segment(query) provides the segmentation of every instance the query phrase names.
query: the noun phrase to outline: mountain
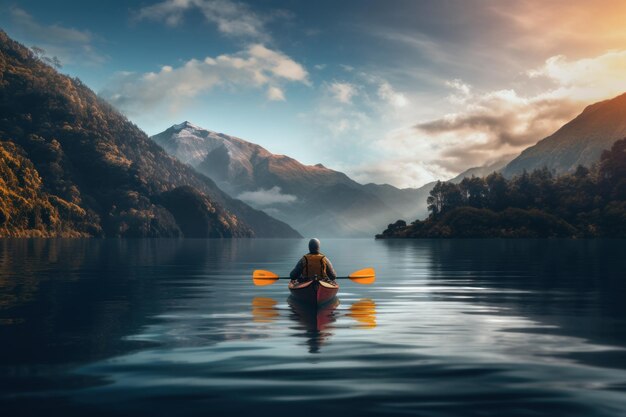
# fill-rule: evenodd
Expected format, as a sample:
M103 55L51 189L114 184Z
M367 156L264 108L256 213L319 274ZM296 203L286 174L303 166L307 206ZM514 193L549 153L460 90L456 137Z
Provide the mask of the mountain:
M573 172L578 165L589 167L599 160L602 151L610 149L614 142L626 136L626 93L612 99L599 102L585 108L583 112L574 119L563 126L556 132L523 151L520 155L508 164L502 171L505 176L510 177L521 173L525 170L529 172L533 170L545 167L557 174Z
M44 191L41 178L31 161L27 159L23 150L13 142L0 142L0 236L21 237L49 237L53 236L70 237L88 236L85 225L75 224L73 220L86 220L85 211L79 206Z
M506 155L500 158L493 162L486 164L482 166L470 168L448 181L456 184L460 183L464 178L471 178L472 176L479 177L483 177L488 175L494 172L498 172L504 168L508 164L518 155L516 154L512 155Z
M351 186L359 186L359 184L349 178L345 174L325 168L322 164L310 166L303 165L296 160L284 155L275 155L258 145L235 137L203 129L188 122L172 126L163 132L152 137L153 140L171 154L181 161L195 167L215 181L226 190L236 194L258 188L267 189L277 186L281 188L282 193L290 194L314 184L318 186L329 186L337 184L343 184Z
M227 195L211 180L170 156L143 132L79 81L60 74L24 47L0 31L0 138L3 154L0 172L3 199L0 208L0 232L3 236L14 235L70 236L74 235L136 237L180 236L186 234L184 230L194 230L194 237L295 237L299 234L286 224ZM190 204L193 208L179 209L177 197ZM19 199L27 195L26 202Z
M365 190L377 196L390 205L397 211L403 214L403 217L411 221L420 218L426 217L428 213L427 210L426 200L435 182L430 182L418 188L405 188L401 189L387 184L380 184L368 183L363 186Z
M401 220L389 225L377 238L536 238L559 237L572 238L601 237L626 238L626 138L615 142L610 149L603 152L598 163L591 168L580 167L573 173L554 176L546 169L537 170L507 179L501 173L493 173L484 178L475 177L464 183L438 182L432 191L431 215L425 220L408 224Z
M390 185L360 184L344 174L321 165L305 165L288 156L274 154L259 145L231 136L215 132L185 122L173 126L151 138L179 160L192 166L215 181L222 189L258 208L262 209L293 226L303 234L325 237L349 237L370 236L389 222L399 217L414 218L425 214L425 206L422 202L422 192L414 189L399 189Z
M389 199L395 201L394 207L405 213L413 214L404 218L412 220L423 219L428 216L427 199L431 191L438 182L434 181L415 189L400 189L387 185L368 184L364 186L368 188L386 201ZM484 177L494 172L498 172L509 162L513 159L515 155L506 155L493 162L477 167L470 168L448 181L457 184L461 182L464 178L479 177ZM388 227L393 226L390 223Z

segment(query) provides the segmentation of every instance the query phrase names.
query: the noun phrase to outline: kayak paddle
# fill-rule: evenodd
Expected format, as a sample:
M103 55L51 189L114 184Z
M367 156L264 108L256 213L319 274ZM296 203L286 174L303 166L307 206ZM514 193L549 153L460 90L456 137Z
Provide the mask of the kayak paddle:
M359 284L366 285L372 284L375 280L375 270L372 268L366 268L354 272L348 276L335 277L338 279L349 279L354 282ZM253 281L256 286L263 286L270 285L281 279L292 279L289 277L280 277L276 274L270 271L264 270L255 270L253 273Z

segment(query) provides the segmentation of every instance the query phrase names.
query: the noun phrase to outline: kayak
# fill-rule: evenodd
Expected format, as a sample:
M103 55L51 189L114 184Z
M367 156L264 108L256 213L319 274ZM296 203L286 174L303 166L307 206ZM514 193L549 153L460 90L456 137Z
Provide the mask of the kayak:
M319 306L329 302L335 297L339 289L339 284L322 281L312 280L310 281L289 283L289 289L293 297L298 300L309 305Z

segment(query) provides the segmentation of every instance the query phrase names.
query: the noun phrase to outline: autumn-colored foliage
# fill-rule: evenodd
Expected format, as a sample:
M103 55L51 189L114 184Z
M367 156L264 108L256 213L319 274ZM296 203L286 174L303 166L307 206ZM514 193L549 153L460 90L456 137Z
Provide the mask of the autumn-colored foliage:
M24 152L18 146L11 142L0 142L0 236L28 237L47 237L52 236L75 237L88 235L80 230L80 223L85 221L86 213L84 209L59 197L51 195L43 191L41 177L30 161L24 157Z
M142 131L76 79L60 74L38 56L0 31L0 143L6 155L3 161L4 181L13 184L3 186L12 197L1 204L4 223L0 223L0 236L71 236L78 235L124 237L174 237L183 235L174 215L159 202L161 194L182 187L191 187L208 201L221 220L210 224L219 227L210 235L245 237L254 235L269 237L285 236L294 237L299 235L288 226L226 195L209 179L171 157Z

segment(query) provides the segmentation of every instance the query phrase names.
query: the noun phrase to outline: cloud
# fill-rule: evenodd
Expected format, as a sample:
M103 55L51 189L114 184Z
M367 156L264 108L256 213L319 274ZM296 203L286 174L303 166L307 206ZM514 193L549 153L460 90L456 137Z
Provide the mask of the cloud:
M356 69L353 66L345 64L340 64L340 68L344 70L346 72L352 72Z
M453 55L449 51L452 46L448 43L444 49L442 39L435 39L428 35L414 30L413 26L408 33L400 31L396 28L385 27L374 30L373 34L377 36L390 41L395 44L400 44L404 50L407 46L413 49L412 54L415 50L421 57L425 58L429 61L447 65L458 65Z
M345 145L350 142L359 147L370 138L367 137L379 128L384 120L397 120L399 114L398 110L408 105L409 101L404 93L396 91L388 81L379 76L357 70L351 67L349 75L343 75L350 80L326 82L319 91L317 102L313 111L300 114L301 118L308 121L314 128L330 134L330 139L334 142L340 137Z
M393 184L394 186L402 188L413 187L431 182L441 178L436 172L436 170L423 164L418 164L413 157L386 159L382 161L367 163L356 167L352 167L351 177L357 181L364 183L371 182L374 177L376 183Z
M24 43L33 43L37 46L45 50L48 55L57 56L64 64L75 63L84 63L92 65L98 65L106 61L107 57L99 53L93 46L94 38L90 31L64 27L58 24L48 25L41 24L31 15L26 11L18 7L12 7L9 12L12 21L16 26L16 32Z
M464 103L470 96L471 90L471 86L465 83L459 79L455 79L450 81L446 81L445 85L455 91L447 97L449 101L455 103Z
M279 88L274 86L270 86L267 91L267 99L271 101L284 101L286 100L284 94L284 92Z
M247 191L238 195L237 198L253 206L262 207L278 204L289 204L297 201L297 197L289 194L283 194L280 187L275 186L270 189L263 189L261 188L255 191Z
M219 32L230 37L247 38L264 41L268 41L270 37L265 28L265 24L270 20L278 16L284 16L284 13L275 13L269 16L261 15L255 12L246 4L230 0L166 0L159 3L141 8L137 15L138 20L146 19L163 21L170 26L178 26L183 22L185 14L192 11L199 11L208 22L215 24Z
M626 3L622 0L602 0L594 2L592 7L587 0L553 0L548 4L539 0L525 0L514 2L494 2L488 7L494 21L500 22L503 37L513 38L506 43L520 51L543 51L557 49L563 53L577 53L588 54L609 49L622 47L626 39L626 33L623 29L624 24L623 17L626 12Z
M351 103L353 97L359 93L356 86L352 84L345 82L337 82L335 81L328 85L328 89L330 94L335 100L341 103L347 104Z
M370 115L365 111L359 109L352 106L346 106L332 98L323 97L317 104L313 112L301 114L300 117L304 120L323 130L326 134L330 133L330 138L334 140L344 135L349 135L353 137L359 132L365 130L372 122Z
M557 88L548 91L545 96L556 98L565 98L589 101L595 101L614 96L626 91L626 50L614 50L595 57L571 60L562 55L554 56L546 60L545 64L538 68L528 71L528 75L533 78L539 78L544 77L556 84Z
M471 167L481 166L502 156L518 153L552 133L574 117L587 105L597 101L614 97L626 91L626 50L610 51L594 57L572 60L560 55L549 58L539 67L526 72L527 77L519 88L479 92L461 80L454 79L445 83L452 90L447 99L451 106L458 110L431 120L420 121L409 127L392 130L374 144L389 165L404 168L396 170L400 175L388 171L384 166L371 168L369 172L382 178L394 179L394 184L422 184L435 178L447 179ZM419 168L411 169L404 163L410 157ZM536 92L523 94L519 91ZM420 182L411 182L420 177Z
M565 101L558 99L528 98L521 97L513 90L501 90L470 98L474 101L467 106L467 110L461 113L451 114L433 121L419 123L414 127L419 131L435 135L439 134L452 133L458 136L465 136L473 134L479 135L485 139L484 145L494 150L506 145L517 146L526 146L537 141L538 135L545 131L549 132L555 126L559 126L562 121L568 119L579 108L579 104L569 105Z
M208 57L203 60L191 59L179 67L163 66L160 71L140 74L136 73L120 73L100 92L101 96L120 109L129 113L141 112L167 103L171 111L175 112L190 99L206 93L218 86L229 86L235 88L257 88L267 87L266 95L269 100L285 100L284 93L280 85L287 82L297 82L309 85L308 74L305 68L283 53L269 49L261 44L255 44L242 51L229 55L225 54L214 58Z
M418 186L436 179L448 179L469 168L480 166L501 156L519 152L551 133L573 117L583 106L582 102L559 99L551 99L536 97L523 97L513 90L502 90L484 93L471 93L468 85L467 94L460 96L458 85L450 87L456 92L449 99L463 109L433 120L419 122L412 126L393 130L374 143L388 166L394 169L390 171L383 166L368 172L386 180L393 180L392 184L404 186Z
M405 95L402 93L395 91L391 85L387 82L382 82L378 89L378 95L381 99L385 101L394 107L399 108L405 107L409 102Z
M427 156L424 157L439 169L434 170L445 176L451 176L471 167L480 166L496 156L519 152L551 133L575 116L582 106L580 101L537 96L531 97L520 96L515 90L500 90L481 94L466 94L464 111L446 115L439 119L418 123L401 134L403 142L423 142L426 146L417 147ZM454 100L458 103L459 97L455 95Z
M249 47L249 54L251 59L249 63L256 64L278 77L281 77L291 81L300 81L308 83L308 74L302 65L294 61L281 52L272 50L260 44L256 44ZM235 65L241 65L240 60Z
M14 21L19 24L22 29L28 34L39 39L47 39L54 42L87 43L91 42L93 36L87 31L82 31L71 28L67 28L57 25L42 25L35 21L33 17L24 10L16 7L11 9L11 15Z

